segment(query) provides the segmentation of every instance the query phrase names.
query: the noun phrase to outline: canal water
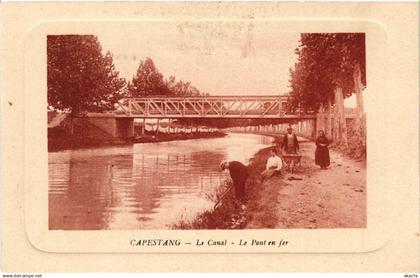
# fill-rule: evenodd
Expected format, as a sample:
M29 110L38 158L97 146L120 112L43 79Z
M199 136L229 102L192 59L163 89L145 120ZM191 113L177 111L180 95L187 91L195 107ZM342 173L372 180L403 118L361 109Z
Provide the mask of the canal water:
M60 230L107 230L166 229L180 220L192 220L198 213L212 207L213 203L209 197L226 178L228 173L219 171L219 162L224 159L240 161L247 164L252 156L260 149L271 145L272 138L258 135L232 133L225 137L142 144L120 147L109 147L75 150L49 153L49 229Z

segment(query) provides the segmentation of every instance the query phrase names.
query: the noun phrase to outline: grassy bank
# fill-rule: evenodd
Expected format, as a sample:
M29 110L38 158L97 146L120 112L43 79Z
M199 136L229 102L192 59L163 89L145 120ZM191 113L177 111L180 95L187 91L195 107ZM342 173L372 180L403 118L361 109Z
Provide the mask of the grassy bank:
M220 205L214 209L206 211L200 214L192 221L181 220L170 228L177 229L232 229L255 228L271 228L275 226L277 220L274 208L277 201L277 193L276 188L268 187L261 181L260 174L264 169L266 161L271 148L264 148L257 152L253 157L248 167L250 176L246 184L246 208L242 209L235 199L234 194L234 190L231 190ZM217 198L227 185L222 185L215 194ZM273 191L272 193L267 191Z

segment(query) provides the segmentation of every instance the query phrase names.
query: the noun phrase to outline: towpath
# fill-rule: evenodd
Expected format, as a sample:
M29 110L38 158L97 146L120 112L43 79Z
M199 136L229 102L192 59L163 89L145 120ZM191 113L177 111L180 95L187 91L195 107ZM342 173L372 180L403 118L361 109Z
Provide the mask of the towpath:
M264 181L262 193L268 196L262 196L261 200L270 200L271 204L266 204L271 211L271 215L275 217L275 228L362 228L366 226L366 163L362 161L354 161L330 149L331 162L330 169L322 170L314 164L315 143L307 141L300 144L302 159L302 169L297 173L284 173L282 177L277 177ZM264 223L257 223L265 220L259 217L247 224L248 228L254 228L265 227ZM268 221L273 222L274 218Z

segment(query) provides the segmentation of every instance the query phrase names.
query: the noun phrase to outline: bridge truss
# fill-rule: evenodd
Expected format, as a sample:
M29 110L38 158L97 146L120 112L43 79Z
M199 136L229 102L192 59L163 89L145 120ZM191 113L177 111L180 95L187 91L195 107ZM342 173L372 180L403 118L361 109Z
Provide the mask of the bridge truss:
M253 119L260 118L271 118L275 119L282 118L313 118L313 115L309 115L300 113L286 113L287 96L201 96L199 97L155 97L133 98L127 98L122 100L118 103L117 116L122 117L145 118L237 118Z

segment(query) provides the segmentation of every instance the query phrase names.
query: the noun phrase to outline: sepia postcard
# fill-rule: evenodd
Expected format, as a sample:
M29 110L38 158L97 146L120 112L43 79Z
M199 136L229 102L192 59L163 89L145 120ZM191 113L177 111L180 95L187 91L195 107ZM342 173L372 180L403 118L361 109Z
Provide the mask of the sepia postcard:
M62 272L85 271L298 271L382 271L418 272L420 267L419 230L419 77L418 6L413 3L227 3L10 3L1 5L1 69L2 123L2 267L6 271L58 271Z

